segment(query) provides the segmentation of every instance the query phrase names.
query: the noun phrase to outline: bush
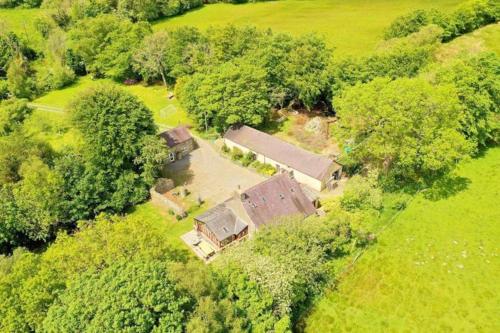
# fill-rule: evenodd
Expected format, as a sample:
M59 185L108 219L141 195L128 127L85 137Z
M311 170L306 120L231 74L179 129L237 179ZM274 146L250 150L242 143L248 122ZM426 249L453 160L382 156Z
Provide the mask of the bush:
M438 25L444 29L443 38L444 41L449 41L459 36L491 23L497 22L500 14L500 7L495 0L474 0L465 3L448 16L436 10L417 10L405 15L396 18L386 30L384 36L385 39L407 36L419 30L424 26L430 24L434 24Z
M242 165L246 167L250 165L253 161L255 161L256 156L253 152L249 151L242 157L241 161Z
M244 154L243 153L240 148L234 147L233 148L231 154L231 159L235 161L241 160L242 159Z
M224 143L221 149L221 151L225 154L229 154L230 152L230 148Z
M351 211L361 209L374 209L378 210L382 208L382 191L377 186L377 175L374 173L370 173L368 177L363 177L359 175L353 176L348 182L341 198L341 204L343 208Z
M255 161L250 165L256 169L256 171L262 174L270 176L274 175L277 171L276 168L269 164L258 162L260 161Z
M9 97L9 93L8 82L5 80L0 80L0 100L3 100L8 98Z

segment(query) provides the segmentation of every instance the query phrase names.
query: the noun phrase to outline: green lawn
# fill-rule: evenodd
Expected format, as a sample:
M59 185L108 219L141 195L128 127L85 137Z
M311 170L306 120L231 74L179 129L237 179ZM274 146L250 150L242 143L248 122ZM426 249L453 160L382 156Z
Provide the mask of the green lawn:
M263 28L271 28L276 31L287 32L297 35L314 31L324 35L328 42L337 49L338 54L363 54L371 51L382 37L383 31L391 22L396 17L416 9L437 8L444 11L453 10L462 0L422 0L418 1L408 0L348 0L283 0L239 5L227 4L219 4L207 5L202 8L177 17L161 20L154 25L155 30L166 29L186 25L196 26L200 28L206 28L212 25L220 25L231 23L242 25L253 25Z
M445 198L431 200L420 194L408 207L378 238L378 243L366 252L339 284L337 291L329 292L315 307L306 321L306 332L341 332L345 331L362 332L500 332L499 310L500 306L500 213L499 205L500 189L500 148L492 148L484 156L462 165L459 170L459 178L444 187L449 193Z
M118 85L122 88L138 97L141 100L152 110L155 120L159 125L174 126L181 124L186 124L190 125L192 123L187 114L179 105L178 101L174 98L168 100L167 93L167 89L162 86L145 86L138 84L129 86L123 85ZM110 80L93 80L88 76L80 78L75 84L63 89L52 91L45 95L35 100L34 103L63 108L65 108L71 100L77 97L80 93L93 86L102 82L117 84Z
M40 45L42 42L42 38L35 30L34 22L36 18L42 16L45 11L42 9L14 9L0 9L0 29L4 29L7 31L14 31L18 36L27 41L32 45Z

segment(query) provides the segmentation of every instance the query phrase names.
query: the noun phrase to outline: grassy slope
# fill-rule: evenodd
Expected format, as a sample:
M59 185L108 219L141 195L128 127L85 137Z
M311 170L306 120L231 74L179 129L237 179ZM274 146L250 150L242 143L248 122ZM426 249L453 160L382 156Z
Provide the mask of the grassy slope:
M124 89L135 95L147 105L152 110L156 122L170 126L176 126L180 124L191 124L190 120L185 112L181 110L176 99L169 100L167 97L167 90L162 86L154 86L146 87L139 84L131 86L119 85ZM64 108L74 98L78 96L81 92L101 82L114 83L110 80L99 80L95 81L88 77L82 77L74 84L69 87L63 89L50 92L34 101L35 103Z
M222 4L209 5L181 16L162 20L155 24L154 29L158 30L171 28L186 25L190 25L205 28L212 25L220 25L230 23L246 25L255 25L261 28L271 28L276 31L293 33L297 35L313 31L321 33L331 45L337 48L338 54L362 54L371 51L382 37L383 31L394 18L415 9L436 8L446 11L452 10L462 0L423 0L419 1L407 0L378 0L374 1L360 0L283 0L276 1L246 4L242 5Z
M485 51L491 51L500 54L500 23L496 24L492 24L460 37L448 43L444 44L438 49L437 54L438 60L445 61L450 58L456 57L461 54L474 54Z
M410 331L436 332L453 330L470 332L475 331L491 332L500 331L498 312L500 305L500 211L497 206L500 193L500 179L498 172L500 165L500 148L491 148L485 156L464 164L459 169L459 175L468 181L467 188L451 196L435 201L427 200L420 194L379 238L379 243L365 253L352 270L340 283L337 291L331 293L319 302L308 319L306 332L363 331L369 332Z

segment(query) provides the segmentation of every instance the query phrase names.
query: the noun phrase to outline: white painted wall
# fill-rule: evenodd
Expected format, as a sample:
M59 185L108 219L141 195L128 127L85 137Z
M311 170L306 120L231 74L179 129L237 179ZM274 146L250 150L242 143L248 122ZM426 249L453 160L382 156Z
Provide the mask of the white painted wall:
M259 162L269 164L275 167L277 166L281 169L288 171L293 171L294 178L300 183L304 184L317 191L323 190L325 186L324 182L301 172L288 166L258 153L252 151L256 156L256 158ZM224 142L227 147L231 149L235 147L239 148L243 153L247 153L251 150L228 139L224 138ZM326 178L329 179L329 177Z

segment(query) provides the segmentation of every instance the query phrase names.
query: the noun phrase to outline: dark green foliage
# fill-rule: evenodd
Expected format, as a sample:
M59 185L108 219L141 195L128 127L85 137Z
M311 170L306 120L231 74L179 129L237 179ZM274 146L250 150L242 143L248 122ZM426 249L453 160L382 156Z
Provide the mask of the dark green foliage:
M385 79L376 79L367 84L359 84L345 91L338 102L338 114L344 131L342 136L352 148L351 157L363 165L368 165L380 171L382 175L390 178L394 181L409 181L414 183L429 182L446 173L461 159L469 155L471 146L458 130L464 114L453 86L432 86L424 80L403 78L392 81Z
M149 332L153 331L164 332L182 332L186 317L185 311L190 299L174 285L169 276L166 264L160 261L147 261L139 260L134 262L118 262L101 271L91 271L84 274L68 286L57 302L49 310L43 324L45 332L100 331L108 332L117 331Z
M13 32L9 32L6 34L2 34L0 37L0 73L5 76L9 65L15 55L19 53L21 49L21 46L18 38Z
M270 107L268 96L268 87L266 81L266 74L264 70L250 63L243 61L225 63L212 69L206 73L197 73L181 82L179 89L179 97L189 113L193 115L199 128L204 129L215 127L219 132L223 132L230 126L236 124L245 124L253 126L258 126L263 124L269 119Z
M0 8L13 8L17 7L28 8L33 8L40 7L42 0L1 0L0 3Z
M116 13L121 16L129 19L134 22L143 21L152 21L164 17L168 17L178 15L195 8L202 6L203 0L165 0L161 1L155 0L148 0L144 1L136 0L102 0L100 1L86 0L78 2L68 2L64 0L44 0L43 5L47 8L57 9L64 8L68 15L70 15L74 21L85 18L91 17L95 17L102 14ZM36 0L27 0L30 1L38 1Z
M165 85L175 81L175 79L184 75L192 74L194 70L192 61L193 55L197 53L196 48L203 44L203 36L197 29L188 27L182 27L175 30L166 32L162 31L158 32L146 37L141 44L134 55L134 69L148 82L161 79Z
M95 18L91 18L83 19L68 32L69 43L68 44L71 60L70 66L80 71L84 65L87 71L98 77L105 76L117 80L121 80L129 78L133 78L135 74L132 68L132 55L135 49L139 45L143 38L151 32L150 26L145 23L132 23L132 22L114 15L103 15Z
M494 54L486 54L475 57L455 60L450 64L436 68L432 81L436 84L451 84L455 86L465 114L462 120L462 131L469 141L470 141L478 148L484 147L490 142L497 142L500 138L500 87L498 83L498 78L500 74L500 59Z
M418 31L423 27L431 23L438 24L444 20L443 15L436 10L430 10L428 11L419 9L412 12L396 18L386 30L384 36L385 39L398 38L407 36Z
M301 219L287 219L261 230L251 239L225 254L217 264L217 271L228 286L227 297L233 301L238 313L242 314L245 319L245 326L252 327L253 331L268 331L280 327L285 331L290 329L289 324L294 321L307 306L312 297L321 291L327 279L329 267L335 258L343 257L345 249L355 238L350 226L332 218L327 221L313 218L305 221Z
M9 134L21 125L22 125L25 119L31 115L33 109L28 106L26 100L20 100L14 98L5 100L0 103L0 136L4 136Z
M156 262L184 261L185 252L171 249L168 236L164 229L153 223L138 219L99 216L93 223L82 223L73 237L61 232L56 241L42 254L27 254L20 257L21 251L15 251L13 256L5 258L0 256L0 294L2 298L0 305L0 331L43 331L43 322L52 303L58 308L62 303L54 303L64 291L69 283L75 283L85 271L97 272L120 262L143 262L146 266ZM157 282L156 277L163 279L163 273L150 275L147 277ZM134 284L133 280L127 281L127 275L123 274L124 283ZM137 281L147 286L142 275ZM164 310L160 307L153 311L160 313ZM102 281L102 290L108 285ZM144 297L148 294L140 293L139 297ZM152 268L151 272L155 272L157 268ZM102 299L105 303L110 299ZM132 273L136 268L130 268Z
M76 218L89 217L100 211L120 212L146 198L158 170L166 158L166 148L155 136L156 129L151 112L135 97L118 88L103 85L90 90L85 93L72 103L70 109L75 127L80 131L85 143L83 150L83 158L64 162L62 169L70 179L80 178L74 189L72 196L83 215ZM83 167L83 174L79 174Z
M35 72L32 70L30 62L22 55L18 55L10 62L8 67L7 74L7 79L9 91L15 96L19 98L30 98L34 96L36 92L36 82L34 76Z

